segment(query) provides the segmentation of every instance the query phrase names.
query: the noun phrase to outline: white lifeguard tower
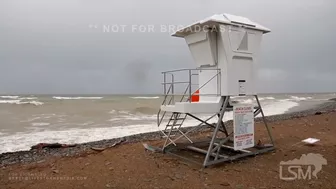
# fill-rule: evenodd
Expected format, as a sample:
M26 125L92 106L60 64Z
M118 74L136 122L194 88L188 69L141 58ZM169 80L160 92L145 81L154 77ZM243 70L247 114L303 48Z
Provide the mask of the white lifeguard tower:
M164 127L164 129L160 129L166 139L162 149L164 152L176 155L179 150L186 149L205 154L205 158L201 164L205 167L210 165L243 157L262 153L274 150L274 143L257 96L255 75L256 76L256 66L263 34L270 32L269 29L244 17L227 14L217 14L210 17L192 24L177 31L172 35L176 37L184 38L188 46L194 61L196 65L196 69L183 69L163 72L164 82L163 81L165 98L158 113L158 126L160 127L165 121L166 114L171 114ZM270 144L266 145L255 145L254 141L254 119L260 112L264 121L270 140ZM231 133L226 125L222 122L225 111L238 110L236 115L244 113L253 115L249 123L243 123L246 117L234 118L234 126ZM211 139L200 142L194 142L189 135L204 126L208 126L213 129ZM229 104L231 96L254 96L258 106L243 106ZM245 136L253 136L247 145L236 141L238 131L235 127L238 123L246 125ZM202 123L194 127L182 127L184 120L189 116L201 122ZM177 81L177 74L186 73L187 81ZM194 114L211 114L208 119L202 120ZM181 94L177 92L178 85L182 84L186 85ZM207 122L216 116L219 118L216 124L211 124ZM224 149L234 151L233 155L226 154ZM187 144L177 142L183 139L187 139ZM220 131L224 136L220 136Z

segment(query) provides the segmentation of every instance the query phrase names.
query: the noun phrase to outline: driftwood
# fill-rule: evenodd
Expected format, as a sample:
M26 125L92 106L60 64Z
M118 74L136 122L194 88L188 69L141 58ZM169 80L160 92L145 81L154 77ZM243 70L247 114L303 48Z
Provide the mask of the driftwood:
M52 143L39 143L39 144L32 146L31 149L36 149L40 150L44 148L62 148L73 147L77 145L75 144L68 144Z
M106 148L92 147L91 148L92 150L99 151L104 151Z
M40 150L44 148L64 148L73 147L77 145L78 144L69 144L53 143L38 143L37 145L31 146L31 150L35 149ZM92 150L99 151L103 151L107 148L105 147L91 147ZM120 140L116 142L109 147L113 147L123 142L125 140Z
M91 147L92 150L99 151L103 151L108 148L106 147ZM122 140L120 140L116 142L109 147L113 147L121 143L122 142L124 141Z

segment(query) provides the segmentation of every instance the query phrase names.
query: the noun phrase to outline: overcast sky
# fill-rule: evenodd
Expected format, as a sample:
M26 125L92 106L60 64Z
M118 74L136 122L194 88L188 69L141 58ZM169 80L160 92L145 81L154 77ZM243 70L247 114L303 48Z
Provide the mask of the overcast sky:
M124 0L120 1L104 0L0 0L0 93L45 93L49 94L82 93L160 93L162 88L160 84L162 80L161 71L172 69L193 67L193 60L183 39L171 37L169 31L165 31L161 26L176 26L189 24L197 20L219 13L229 13L247 17L271 29L271 33L264 35L259 61L260 67L258 75L260 92L315 92L336 91L336 20L336 0L234 0L171 0L167 1L159 0ZM132 29L140 29L140 25L154 25L154 32L148 32L132 31ZM104 28L115 26L108 32Z

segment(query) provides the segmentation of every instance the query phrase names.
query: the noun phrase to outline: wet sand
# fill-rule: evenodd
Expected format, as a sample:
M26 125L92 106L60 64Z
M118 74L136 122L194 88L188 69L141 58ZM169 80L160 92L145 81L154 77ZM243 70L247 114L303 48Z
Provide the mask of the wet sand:
M329 105L304 112L299 112L292 114L268 117L269 122L275 142L276 148L275 152L260 155L204 169L199 166L165 154L148 152L144 149L142 142L159 145L163 143L158 137L157 133L139 135L118 139L99 141L92 143L82 144L74 148L55 149L51 150L21 152L0 154L0 184L1 188L252 188L336 188L336 164L336 118L335 105ZM327 165L323 165L321 171L317 174L317 178L286 181L280 179L279 165L280 161L288 161L309 153L319 153L327 160ZM313 146L303 145L300 141L309 137L314 137L322 140ZM256 126L256 138L263 136L258 131L264 127L258 122ZM101 152L89 149L93 146L102 147L110 147ZM315 115L316 111L320 111L319 115Z

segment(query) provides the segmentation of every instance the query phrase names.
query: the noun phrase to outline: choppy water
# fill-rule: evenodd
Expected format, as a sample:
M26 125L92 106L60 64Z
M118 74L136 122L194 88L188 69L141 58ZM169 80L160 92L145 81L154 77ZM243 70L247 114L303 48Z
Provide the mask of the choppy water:
M125 95L105 96L35 96L15 96L7 95L5 96L0 96L0 153L21 150L28 150L31 146L41 142L79 143L112 138L146 132L157 131L156 118L156 114L162 102L163 98L158 96L129 96ZM310 104L322 103L331 98L335 98L336 94L275 94L270 95L258 95L266 115L282 114L294 107L302 106L306 106ZM233 99L245 103L255 103L252 99L245 97L240 97ZM195 120L186 120L186 126L191 126L200 123ZM232 119L232 113L227 113L223 120Z

